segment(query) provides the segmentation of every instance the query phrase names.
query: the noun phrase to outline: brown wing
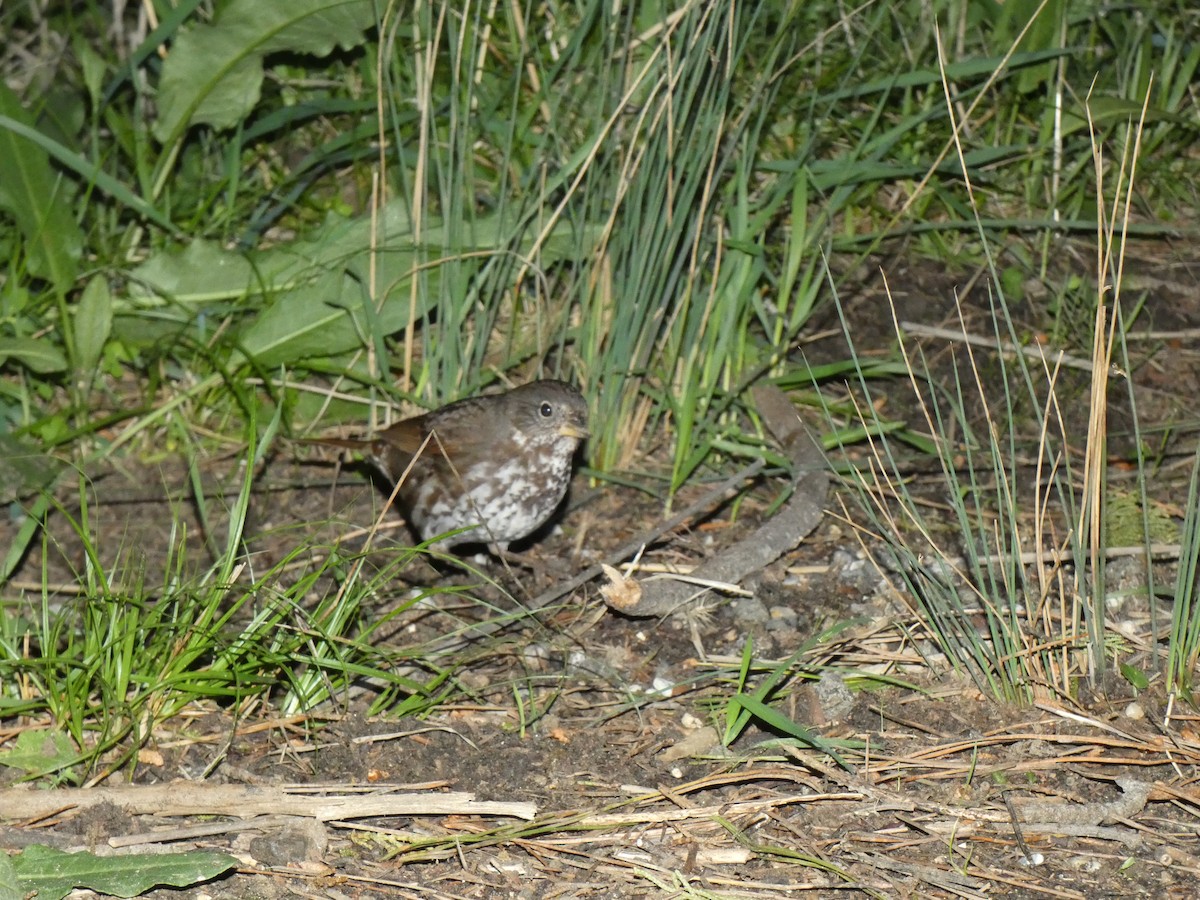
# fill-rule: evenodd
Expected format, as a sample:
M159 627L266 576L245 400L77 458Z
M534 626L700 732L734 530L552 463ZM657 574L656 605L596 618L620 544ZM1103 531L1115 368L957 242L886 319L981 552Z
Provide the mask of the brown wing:
M464 437L461 430L453 427L454 422L447 422L435 415L428 414L398 422L378 434L374 440L375 453L382 460L387 471L394 477L399 477L415 456L420 452L420 463L427 473L438 472L444 476L453 470L446 459L455 460L458 456L458 448Z
M395 452L412 456L418 452L428 433L426 425L427 416L419 416L398 422L379 432L375 437L375 443L383 445Z
M421 464L445 476L454 470L447 461L469 460L471 449L489 445L489 435L495 431L486 416L481 419L480 412L489 408L500 397L464 399L425 414L397 422L368 439L323 438L311 439L307 442L357 450L374 458L387 475L398 477L405 470L414 456L421 452Z
M376 438L409 455L415 454L430 435L435 434L436 438L431 438L427 450L439 448L453 459L463 451L487 443L490 436L497 431L493 416L499 412L502 420L507 417L506 408L496 405L502 396L465 398L422 415L403 420L380 432Z

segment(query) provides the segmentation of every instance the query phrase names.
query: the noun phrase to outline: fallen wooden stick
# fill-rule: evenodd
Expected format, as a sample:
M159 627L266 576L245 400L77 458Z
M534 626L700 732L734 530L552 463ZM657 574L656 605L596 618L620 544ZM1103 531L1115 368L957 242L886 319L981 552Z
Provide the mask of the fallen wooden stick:
M202 815L248 816L281 815L308 817L323 821L382 816L447 815L507 816L529 820L537 816L536 804L519 802L476 801L473 792L392 792L380 787L359 793L347 793L342 786L328 786L329 794L313 794L313 785L279 786L212 785L198 782L182 781L159 785L43 790L15 788L0 790L0 821L36 822L70 811L77 811L110 802L134 815L153 814L163 816Z
M602 592L609 607L632 618L665 615L699 600L710 588L697 586L703 583L737 585L748 576L761 570L800 543L821 521L829 480L824 455L786 395L775 385L765 384L755 388L752 393L756 407L764 422L786 452L793 465L793 495L773 517L745 538L724 549L716 556L693 569L686 578L667 580L669 576L636 584L622 584Z

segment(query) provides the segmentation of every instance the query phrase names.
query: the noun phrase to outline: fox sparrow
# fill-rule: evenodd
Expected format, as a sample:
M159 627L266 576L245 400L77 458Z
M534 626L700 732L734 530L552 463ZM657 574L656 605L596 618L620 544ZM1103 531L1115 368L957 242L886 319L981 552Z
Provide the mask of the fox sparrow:
M452 531L467 529L435 543L436 548L468 543L487 543L505 552L509 544L531 534L553 515L565 495L571 475L573 454L587 434L587 405L577 389L561 381L543 380L521 386L505 393L468 398L394 424L367 440L318 439L319 443L362 449L389 481L404 478L396 498L413 531L423 540L431 540Z

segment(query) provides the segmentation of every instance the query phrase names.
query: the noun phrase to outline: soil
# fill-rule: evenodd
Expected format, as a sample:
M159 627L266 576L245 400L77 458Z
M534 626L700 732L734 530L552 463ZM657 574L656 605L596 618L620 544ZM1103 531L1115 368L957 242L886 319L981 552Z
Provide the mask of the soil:
M1144 591L1110 608L1109 627L1124 640L1123 662L1152 676L1142 690L1121 677L1078 681L1075 692L1040 683L1034 705L1005 704L948 663L914 615L915 600L868 558L880 537L844 486L833 492L823 524L796 549L742 585L742 595L710 594L703 603L657 619L624 619L602 604L599 578L531 616L520 616L464 653L449 697L419 718L369 710L379 691L371 685L304 715L199 705L160 725L142 746L138 762L97 780L111 788L172 784L278 790L293 799L427 792L431 810L447 792L470 792L477 801L535 805L534 820L492 812L327 817L299 812L258 818L165 810L132 816L110 803L44 819L0 826L0 846L40 842L64 848L203 849L234 853L240 866L212 882L150 896L229 897L601 898L606 897L1194 897L1200 895L1200 719L1192 706L1166 696L1152 660L1171 621L1171 603L1147 604ZM524 563L507 573L494 559L481 564L488 577L419 561L403 569L364 616L397 618L376 639L401 647L433 639L487 614L480 598L505 613L597 562L663 516L662 501L649 493L579 477L561 521L526 549ZM167 459L154 466L125 459L88 474L88 515L101 567L160 585L170 559L183 559L182 579L200 572L222 541L222 488L241 476L227 460L202 463L210 512L198 517L183 464ZM1200 370L1196 268L1164 258L1160 247L1146 277L1147 301L1133 331L1161 336L1130 341L1135 391L1113 391L1110 458L1117 462L1134 402L1142 422L1158 423L1156 499L1178 511L1187 483L1193 412ZM248 529L248 560L261 571L289 557L299 543L325 548L378 520L384 498L360 470L343 471L283 445L262 472ZM884 261L900 320L992 335L985 280ZM708 558L764 521L786 482L762 478L738 504L726 504L653 542L640 564L681 565ZM40 598L43 578L62 587L63 604L91 564L66 515L79 515L80 497L63 496L64 510L49 516L46 544L34 548L2 593L7 603ZM859 356L884 357L897 343L882 283L872 275L845 303ZM729 724L747 646L756 661L743 686L751 696L781 667L787 673L767 698L770 715ZM928 431L906 379L873 383L873 399L891 417ZM845 342L831 307L818 315L802 353L808 362L846 358ZM1069 428L1083 443L1088 373L1066 368L1058 384ZM965 345L925 336L917 339L938 379L963 370ZM904 463L932 509L944 510L945 483L927 456L914 452ZM1045 332L1048 301L1031 292L1013 311L1018 336ZM380 566L410 540L390 511L369 560ZM409 603L413 590L447 584L461 587L465 602ZM207 833L156 836L156 828L206 825ZM680 507L707 488L697 483L675 502ZM996 354L976 348L981 365L995 366ZM845 452L861 464L868 451L858 444ZM828 384L826 397L839 400L846 388Z

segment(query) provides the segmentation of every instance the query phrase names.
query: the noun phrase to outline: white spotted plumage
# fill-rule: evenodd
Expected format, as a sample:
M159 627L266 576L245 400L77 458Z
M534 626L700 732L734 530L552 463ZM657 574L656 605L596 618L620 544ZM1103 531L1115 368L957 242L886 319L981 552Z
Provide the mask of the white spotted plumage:
M431 433L433 437L415 462L397 496L415 534L439 548L468 543L487 543L503 549L533 533L553 515L567 492L574 453L586 433L586 404L577 390L561 381L534 382L504 394L465 400L393 427L376 441L376 460L389 477L399 477L412 459L414 441ZM452 530L460 533L441 538Z

